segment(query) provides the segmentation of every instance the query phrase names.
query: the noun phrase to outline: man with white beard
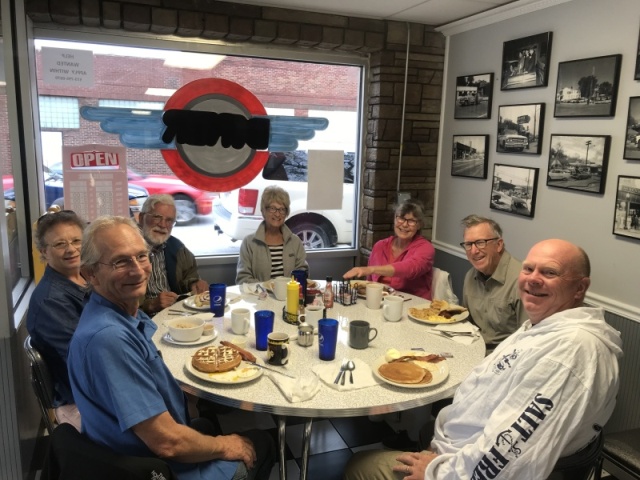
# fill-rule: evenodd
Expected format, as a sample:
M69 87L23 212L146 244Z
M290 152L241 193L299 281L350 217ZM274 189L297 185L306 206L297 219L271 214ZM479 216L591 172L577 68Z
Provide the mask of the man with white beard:
M171 235L172 229L176 221L176 207L172 196L164 194L156 194L148 197L141 210L139 222L144 238L151 248L152 275L149 280L144 300L141 307L147 314L154 314L174 304L180 294L191 293L201 293L208 290L209 284L200 278L195 257L181 241Z

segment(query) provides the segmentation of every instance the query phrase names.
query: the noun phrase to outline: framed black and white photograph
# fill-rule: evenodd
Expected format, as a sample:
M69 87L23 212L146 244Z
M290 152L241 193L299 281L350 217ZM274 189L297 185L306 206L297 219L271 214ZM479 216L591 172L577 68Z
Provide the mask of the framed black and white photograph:
M577 190L585 192L604 194L605 187L611 137L607 135L572 135L552 134L550 140L550 146L549 163L547 173L547 186Z
M489 119L491 115L494 77L494 73L481 74L462 76L457 77L456 82L456 99L454 117L456 119Z
M629 100L629 105L625 135L625 144L623 156L624 159L633 160L640 160L640 97L631 97Z
M624 176L618 176L618 180L616 194L613 229L613 234L629 237L640 241L640 177Z
M597 57L568 61L559 63L554 115L556 117L602 117L615 116L616 104L622 55L617 54L607 56Z
M522 167L500 164L495 164L493 176L490 204L490 208L523 216L532 218L534 217L539 168Z
M543 135L545 103L539 103L537 104L509 105L499 106L499 112L497 138L497 152L505 153L540 154Z
M507 90L548 86L549 61L551 53L552 31L508 41L503 43L501 90Z
M485 179L487 178L489 135L454 135L453 139L452 162L451 175Z

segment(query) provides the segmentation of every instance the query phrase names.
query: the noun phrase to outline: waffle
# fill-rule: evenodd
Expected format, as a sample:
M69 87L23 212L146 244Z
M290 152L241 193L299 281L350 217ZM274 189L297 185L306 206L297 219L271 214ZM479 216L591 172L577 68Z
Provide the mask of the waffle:
M222 346L208 346L197 350L192 359L192 366L198 370L207 373L217 373L229 371L237 367L241 363L242 358L238 352L230 347Z

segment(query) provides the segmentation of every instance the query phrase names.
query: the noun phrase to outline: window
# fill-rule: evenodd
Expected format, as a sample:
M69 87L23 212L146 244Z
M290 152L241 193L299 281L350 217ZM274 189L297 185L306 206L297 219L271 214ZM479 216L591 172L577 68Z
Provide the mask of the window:
M80 88L48 82L46 75L39 76L37 85L43 128L60 131L63 146L87 144L121 145L120 135L101 130L99 122L85 119L79 112L84 107L120 108L138 110L161 110L178 89L192 81L205 78L219 78L235 82L251 92L271 115L326 118L329 122L328 129L317 132L313 139L301 141L295 151L269 153L267 165L245 189L251 189L253 182L265 185L280 181L301 206L286 222L305 242L308 248L355 248L357 187L354 183L359 162L361 99L363 69L362 60L355 58L348 64L343 56L333 64L331 56L310 53L307 57L315 61L295 59L232 55L229 47L210 47L226 52L194 53L181 51L187 44L175 43L176 50L152 48L38 39L36 44L36 62L41 69L51 49L67 49L69 54L84 58L86 70L90 70L93 83ZM248 223L237 198L242 188L229 192L205 191L186 184L175 175L167 165L159 148L126 148L130 196L132 186L145 189L149 194L166 193L173 195L178 209L178 222L172 231L197 255L214 255L238 252L242 238L255 230L261 219L259 206ZM345 151L345 169L342 210L306 211L306 156L309 149ZM49 166L59 163L60 153L43 148L43 164ZM242 228L230 225L228 217L239 218ZM294 55L270 50L269 55ZM79 123L72 128L69 122L75 118ZM211 241L216 231L221 234Z

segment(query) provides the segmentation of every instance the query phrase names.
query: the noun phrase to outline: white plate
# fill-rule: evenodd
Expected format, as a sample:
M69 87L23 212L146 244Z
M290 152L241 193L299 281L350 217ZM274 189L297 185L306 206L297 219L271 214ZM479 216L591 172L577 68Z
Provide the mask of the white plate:
M203 335L198 339L194 341L188 342L181 342L173 339L169 333L169 331L162 336L162 340L168 343L176 345L187 346L191 346L203 344L211 341L217 338L218 333L214 328L213 335Z
M374 376L386 383L399 387L413 389L417 389L436 386L444 382L447 378L449 374L449 369L447 359L443 360L437 363L421 362L421 366L427 366L432 375L432 380L430 383L422 384L407 384L394 382L384 377L378 372L378 368L386 362L385 355L377 358L371 366ZM403 356L414 355L423 356L430 353L411 351L403 351L399 353Z
M188 308L195 310L202 311L210 311L210 305L198 306L195 303L195 299L193 295L183 301L183 305ZM226 292L225 297L225 306L228 306L231 300L238 298L241 295L236 293L230 292Z
M426 309L430 308L431 303L430 302L421 304L414 307L410 307L407 312L408 317L415 321L428 324L435 325L447 325L460 322L468 318L469 314L468 310L454 316L446 321L433 321L426 319L422 319L414 316L409 313L412 308L422 309Z
M380 282L375 282L363 280L352 280L350 285L359 284L379 284L383 286L383 290L382 295L383 297L389 295L393 291L392 287L388 286L389 285L378 283ZM358 292L358 297L364 299L366 299L366 293L362 294Z
M270 280L263 282L260 284L264 289L273 294L274 282L274 280ZM307 289L319 289L320 285L318 281L312 280L307 280Z
M240 384L252 381L260 377L264 372L262 368L243 361L233 370L227 372L217 373L207 373L199 371L192 366L191 358L188 358L185 364L185 369L191 374L203 380L210 382L222 384ZM263 365L264 361L258 357L256 363Z

